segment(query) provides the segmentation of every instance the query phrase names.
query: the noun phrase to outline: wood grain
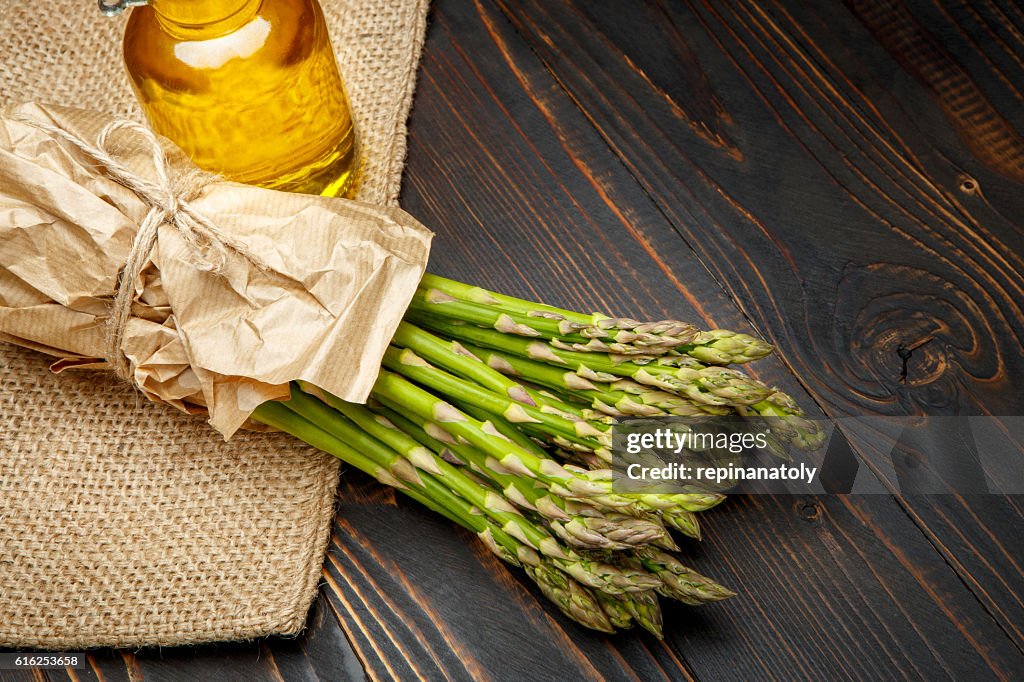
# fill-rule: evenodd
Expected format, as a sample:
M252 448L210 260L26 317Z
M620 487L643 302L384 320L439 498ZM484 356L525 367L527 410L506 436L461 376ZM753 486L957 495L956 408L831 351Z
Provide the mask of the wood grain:
M890 73L899 66L874 51L870 34L844 38L864 47L856 55L846 48L841 71L823 47L842 42L823 21L833 5L803 5L800 19L771 3L646 8L646 16L624 16L610 4L519 3L505 7L524 36L591 119L690 246L761 328L769 331L795 372L819 401L847 414L971 410L977 413L1015 414L1023 403L1008 381L1024 373L1021 349L1022 235L1011 220L1020 204L1004 180L984 167L967 168L941 157L959 145L943 119L924 130L947 132L940 141L921 134L915 117L932 103L869 96L857 85L876 70ZM672 121L691 99L705 99L706 92L681 89L670 70L662 81L653 53L672 36L652 41L651 31L683 32L687 41L701 47L702 70L715 74L716 97L730 117L732 136L746 135L739 160ZM927 336L937 339L915 355L905 390L897 390L902 362L895 350ZM990 188L1006 202L997 207L964 194L955 181L966 169L982 193ZM832 23L849 31L856 18Z
M828 414L1014 414L1020 412L1021 338L1021 203L1013 169L1022 157L1017 134L999 109L1020 116L1019 94L988 55L980 65L948 50L989 43L969 31L991 31L992 24L971 7L978 23L954 24L944 7L927 19L930 31L914 15L933 11L923 2L910 8L889 3L854 4L852 17L836 17L832 5L781 6L776 3L647 7L643 18L624 16L609 5L528 4L502 7L588 117L602 123L602 133L705 263L725 282L759 327L773 331L787 361ZM1020 553L1019 536L1001 525L1009 499L926 498L898 500L908 515L1019 648L1020 569L1002 558ZM660 67L657 46L679 41L681 31L687 44L702 45L700 70L714 74L718 90L711 94L731 123L720 136L758 130L758 139L726 155L688 126L671 125L672 117L709 93L682 89L674 71ZM938 45L931 33L956 29L966 42ZM677 210L696 195L713 210L701 215ZM765 151L796 185L783 185L758 153ZM662 17L663 40L650 40L654 16ZM925 112L938 101L945 121ZM988 71L968 75L960 60ZM793 219L792 206L800 206L803 216ZM907 359L899 350L918 347Z
M785 389L814 415L1022 415L1024 371L1024 194L1021 187L1024 158L1024 11L1006 0L886 2L642 2L436 0L417 89L402 205L438 232L430 268L441 274L578 309L684 319L761 334L780 350L754 367L761 378ZM667 607L665 642L641 632L609 637L585 631L557 614L518 571L505 568L468 534L355 472L345 472L319 598L299 638L165 650L95 652L89 670L47 674L45 679L120 680L591 679L1013 679L1024 669L1024 542L1020 499L996 496L737 497L705 516L706 540L682 547L686 562L741 592L734 600L703 608ZM39 679L0 671L0 679Z

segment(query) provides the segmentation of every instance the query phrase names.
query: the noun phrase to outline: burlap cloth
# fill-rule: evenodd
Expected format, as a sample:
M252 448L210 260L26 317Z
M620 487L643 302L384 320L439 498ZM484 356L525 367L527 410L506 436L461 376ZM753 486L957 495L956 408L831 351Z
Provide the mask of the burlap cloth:
M47 371L47 357L0 343L0 646L73 650L92 646L172 645L300 632L316 590L331 522L339 462L280 434L241 433L226 444L205 422L150 403L105 373L68 372L56 377ZM405 153L405 127L424 35L428 0L321 0L361 134L364 158L357 198L378 203L396 203ZM0 0L0 106L28 100L91 108L133 118L141 118L120 62L120 37L126 17L105 19L91 0L49 0L43 3Z

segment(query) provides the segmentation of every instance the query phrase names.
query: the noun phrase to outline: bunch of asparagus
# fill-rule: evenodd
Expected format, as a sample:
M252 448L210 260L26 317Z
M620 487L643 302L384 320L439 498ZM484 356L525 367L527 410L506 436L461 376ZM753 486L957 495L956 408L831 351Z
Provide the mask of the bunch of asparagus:
M642 323L630 319L581 314L507 296L427 274L387 352L368 405L350 404L310 384L295 384L290 401L265 403L254 414L254 419L291 434L373 476L473 532L501 559L522 569L567 616L591 628L608 632L638 624L660 637L662 622L656 594L694 605L725 599L734 593L690 569L669 552L677 548L669 528L694 539L701 536L697 515L725 499L714 492L622 495L613 490L611 472L611 430L616 418L661 415L739 414L781 417L776 434L801 447L813 447L821 435L789 397L726 365L751 361L769 353L772 347L753 337L722 330L704 331L676 321Z

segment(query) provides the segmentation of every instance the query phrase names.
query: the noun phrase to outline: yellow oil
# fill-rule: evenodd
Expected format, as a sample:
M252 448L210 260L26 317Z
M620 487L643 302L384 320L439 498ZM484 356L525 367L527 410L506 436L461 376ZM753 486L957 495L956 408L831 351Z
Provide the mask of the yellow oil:
M150 0L150 5L133 8L124 36L125 65L152 128L183 148L198 166L237 181L281 190L339 196L348 192L359 160L358 145L347 98L328 37L323 14L316 0Z

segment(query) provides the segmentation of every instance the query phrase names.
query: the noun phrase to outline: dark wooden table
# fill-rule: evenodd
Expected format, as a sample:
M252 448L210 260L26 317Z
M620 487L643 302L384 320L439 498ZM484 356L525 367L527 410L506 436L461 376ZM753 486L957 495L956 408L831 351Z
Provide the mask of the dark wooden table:
M1024 9L1010 0L891 2L691 2L436 0L416 93L402 205L438 232L430 268L438 273L575 308L684 319L761 334L779 347L775 357L756 363L757 375L791 392L812 414L839 417L870 414L1022 415L1024 378ZM524 679L984 679L1024 677L1024 500L1006 496L907 496L737 497L705 516L706 540L683 549L687 562L741 591L734 600L703 608L667 607L664 642L643 633L601 637L568 622L467 534L355 473L346 473L320 595L303 637L197 648L97 652L77 680Z

